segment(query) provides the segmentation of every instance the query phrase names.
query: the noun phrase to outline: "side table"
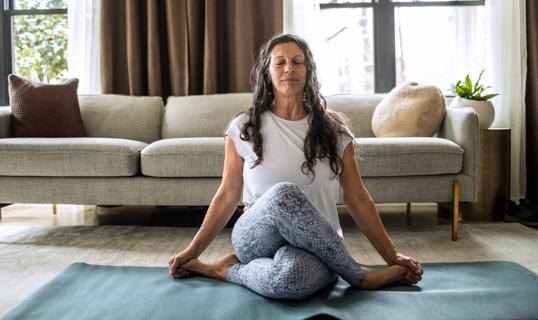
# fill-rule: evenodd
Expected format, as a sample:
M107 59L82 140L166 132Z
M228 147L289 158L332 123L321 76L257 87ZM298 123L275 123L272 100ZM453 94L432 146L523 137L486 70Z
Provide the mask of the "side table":
M478 200L476 203L468 202L460 202L460 216L463 221L468 222L487 222L503 220L505 209L505 200L509 199L510 193L510 160L511 150L510 135L511 131L507 128L480 129L480 157L479 162L480 168L478 186ZM438 216L445 218L450 218L451 214L451 203L438 203Z

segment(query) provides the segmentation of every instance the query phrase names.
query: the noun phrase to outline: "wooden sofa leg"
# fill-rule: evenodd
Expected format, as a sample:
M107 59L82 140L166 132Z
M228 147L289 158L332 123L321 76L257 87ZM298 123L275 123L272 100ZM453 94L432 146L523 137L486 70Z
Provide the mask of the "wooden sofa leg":
M57 213L57 204L53 203L52 206L52 212L55 216Z
M454 180L453 183L453 205L452 226L452 238L453 242L458 240L459 216L459 201L460 185L459 180Z

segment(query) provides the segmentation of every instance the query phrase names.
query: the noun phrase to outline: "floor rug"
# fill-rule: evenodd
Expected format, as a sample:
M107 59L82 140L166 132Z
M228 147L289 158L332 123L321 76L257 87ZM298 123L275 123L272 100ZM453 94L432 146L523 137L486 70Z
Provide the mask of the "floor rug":
M298 302L267 299L241 286L200 277L174 279L168 276L165 267L127 267L92 265L81 263L72 264L6 314L2 319L302 319L319 316L342 319L536 319L538 315L538 275L513 262L499 261L484 262L446 263L425 263L423 279L417 286L393 286L377 291L369 291L354 289L341 279L334 285L303 301Z

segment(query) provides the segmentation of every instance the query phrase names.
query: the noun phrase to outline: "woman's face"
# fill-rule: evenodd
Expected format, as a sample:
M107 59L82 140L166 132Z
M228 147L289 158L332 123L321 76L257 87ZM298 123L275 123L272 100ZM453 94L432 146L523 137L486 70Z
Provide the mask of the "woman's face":
M269 76L273 88L276 95L280 94L287 97L294 96L298 96L302 97L305 85L306 77L306 72L305 57L303 52L299 46L293 42L276 45L272 50L270 55Z

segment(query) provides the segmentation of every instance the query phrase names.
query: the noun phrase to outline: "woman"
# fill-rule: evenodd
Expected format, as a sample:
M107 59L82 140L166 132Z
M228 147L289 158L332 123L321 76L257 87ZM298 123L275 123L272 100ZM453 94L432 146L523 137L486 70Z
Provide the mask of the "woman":
M266 297L282 299L303 299L335 281L339 275L353 286L364 289L376 289L392 284L414 284L421 280L422 268L416 260L398 253L383 227L371 197L363 184L355 159L353 137L342 114L326 109L325 101L320 94L315 64L310 50L305 41L293 35L285 34L274 37L263 46L252 73L255 89L251 108L235 117L226 130L225 158L222 182L209 207L202 225L188 247L169 259L169 272L175 279L193 273L242 285ZM336 207L340 186L343 193L343 200L353 218L390 267L380 270L363 269L350 255L344 247ZM233 228L232 239L233 253L212 264L201 263L197 258L229 221L240 201L243 191L244 212Z

